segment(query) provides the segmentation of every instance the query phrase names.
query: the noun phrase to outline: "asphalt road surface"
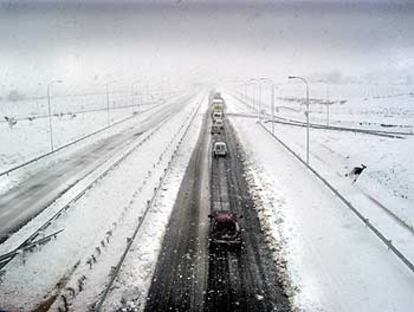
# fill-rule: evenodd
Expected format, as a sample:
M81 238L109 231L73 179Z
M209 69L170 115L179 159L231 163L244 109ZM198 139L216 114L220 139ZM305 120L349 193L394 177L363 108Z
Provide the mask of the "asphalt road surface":
M277 279L277 271L270 252L266 245L253 204L244 175L244 170L240 157L240 147L231 125L226 120L225 128L220 135L216 135L210 140L209 128L212 122L204 121L203 130L185 175L165 236L146 304L146 311L247 311L290 311L289 302ZM208 213L215 210L230 210L244 216L241 220L243 247L238 249L208 247ZM212 158L210 141L226 141L229 151L227 157Z
M208 214L210 209L209 190L209 173L208 169L209 155L209 136L206 131L202 131L188 166L174 206L173 211L166 232L146 304L146 311L202 311L204 304L204 292L207 286L208 242ZM207 117L203 122L203 129L206 129Z
M184 104L188 103L189 99L188 96L177 101L173 101L165 106L163 109L152 114L142 122L107 138L79 150L71 156L44 166L31 174L30 177L11 189L0 197L0 231L3 235L0 238L0 242L6 240L8 236L3 234L10 234L16 231L33 218L75 184L84 176L90 173L106 160L117 153L118 151L134 141L143 133L177 112L183 108Z

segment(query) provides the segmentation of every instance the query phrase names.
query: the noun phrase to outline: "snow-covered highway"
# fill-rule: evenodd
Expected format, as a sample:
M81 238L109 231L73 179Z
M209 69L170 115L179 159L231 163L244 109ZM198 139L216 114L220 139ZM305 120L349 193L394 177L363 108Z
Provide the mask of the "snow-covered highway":
M0 199L0 231L3 235L3 240L7 238L6 233L12 233L21 227L45 208L51 204L99 167L117 154L122 154L124 149L131 145L144 133L159 123L178 109L177 103L186 102L186 98L179 98L155 110L143 114L124 124L118 126L103 138L98 141L88 145L79 147L75 145L68 150L41 160L20 170L24 172L25 177L23 181L15 183L9 190L3 193ZM13 175L20 176L22 172L16 172L0 178L4 180L13 180Z
M143 142L138 150L133 153L120 163L91 189L75 202L71 203L70 209L54 222L47 230L45 234L52 232L57 228L65 230L56 240L43 247L42 252L28 255L24 252L4 268L5 273L2 278L1 302L6 306L15 307L19 306L31 309L42 301L42 297L51 292L49 298L54 296L53 293L62 291L54 286L73 269L88 250L92 254L96 251L94 246L99 245L101 240L108 238L106 232L114 233L117 225L116 219L123 218L126 212L131 213L126 203L130 201L134 192L138 194L142 191L142 197L152 190L151 184L157 181L158 172L162 172L161 167L167 158L165 154L171 153L176 142L168 138L177 132L174 127L178 127L194 106L200 102L200 95L196 98L186 96L172 102L149 118L147 122L142 122ZM10 246L32 228L36 228L43 216L40 214L1 246L6 250L6 244ZM36 292L28 289L24 289L23 285L33 287L33 283L27 284L25 280L33 280L34 275L41 274L35 280L39 283ZM127 183L132 193L128 196L126 186L120 181L130 181L131 176L138 180L137 184L143 184L138 191L134 183ZM140 136L135 135L140 129L136 128L126 132L136 140L140 141ZM122 227L121 242L128 236L128 227ZM18 301L13 303L14 296L10 294L17 291L20 295ZM125 146L117 152L123 154L129 145L124 141ZM138 171L131 170L131 161L135 162ZM162 159L150 166L146 162L153 163L155 157ZM26 257L25 265L21 265L21 256ZM92 219L99 217L99 222L90 223ZM38 269L27 269L30 263ZM115 193L115 186L123 189ZM150 136L145 137L145 129L149 132ZM50 261L49 266L45 262L44 257ZM129 170L129 177L125 174L125 170ZM83 203L88 200L93 205ZM108 187L112 192L103 190ZM151 132L151 128L160 129ZM159 150L159 156L153 153ZM114 177L118 175L118 183ZM61 262L63 256L65 261Z
M414 0L0 0L0 312L414 312Z
M225 159L212 159L206 96L202 93L174 100L159 109L140 118L138 126L129 125L117 134L67 154L51 163L75 170L76 174L45 179L42 187L47 187L47 181L61 179L70 185L86 187L87 182L69 183L73 179L94 173L90 188L69 205L69 210L63 211L39 237L64 230L47 244L17 254L3 270L0 286L0 300L6 309L83 311L98 306L100 311L113 311L122 307L127 310L163 311L171 307L187 310L234 311L247 307L255 311L267 311L271 306L280 312L295 309L333 311L359 311L395 308L399 311L406 311L414 304L411 294L414 287L414 275L403 264L339 199L289 153L253 118L245 118L252 110L237 99L227 95L226 135L220 138L228 143L230 156ZM219 253L208 247L208 227L207 214L220 206L236 211L244 216L241 223L244 246L240 253ZM72 194L69 190L56 200L1 245L3 253L12 249L45 220L63 203L63 198ZM385 221L378 222L379 213L363 210L387 236L399 239L394 243L412 260L411 237L391 224L384 228ZM332 176L328 179L354 200L358 199L340 178ZM98 174L118 159L123 159L100 179ZM39 193L39 198L47 199L47 191ZM43 166L34 169L42 177ZM77 158L86 153L88 161ZM39 182L30 177L27 182ZM325 174L323 167L317 167Z

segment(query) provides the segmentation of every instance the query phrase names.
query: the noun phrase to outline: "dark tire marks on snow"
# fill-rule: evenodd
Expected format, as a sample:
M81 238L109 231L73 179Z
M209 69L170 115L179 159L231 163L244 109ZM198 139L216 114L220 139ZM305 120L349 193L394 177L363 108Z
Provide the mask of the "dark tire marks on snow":
M221 188L219 192L227 192L226 196L214 194L217 189L212 188L212 198L228 198L230 210L244 217L239 221L243 230L242 235L243 245L241 250L218 249L210 247L209 272L206 306L205 311L250 311L289 311L290 307L288 299L278 281L277 270L270 251L265 243L264 236L260 229L260 223L251 198L247 182L244 176L244 168L241 160L242 152L236 136L229 122L225 121L225 131L219 139L227 143L229 153L225 159L213 159L212 170L213 171L211 185L215 185L220 182L214 180L226 175L227 185L225 189ZM224 169L213 163L218 160L225 163Z
M278 281L277 270L270 251L266 244L244 174L244 168L241 159L242 151L231 125L226 120L224 133L214 137L212 141L221 140L227 142L229 152L226 158L212 158L209 143L209 123L205 117L201 135L192 156L179 192L164 239L146 304L146 311L204 311L209 312L244 311L248 312L271 311L290 311L289 301ZM243 247L239 249L228 249L208 247L208 214L212 209L230 210L244 216L241 220Z
M206 130L207 116L203 120L202 132L191 158L178 194L166 232L150 289L146 305L146 311L203 311L204 291L206 287L207 267L207 239L209 203L208 178L208 145L209 137Z

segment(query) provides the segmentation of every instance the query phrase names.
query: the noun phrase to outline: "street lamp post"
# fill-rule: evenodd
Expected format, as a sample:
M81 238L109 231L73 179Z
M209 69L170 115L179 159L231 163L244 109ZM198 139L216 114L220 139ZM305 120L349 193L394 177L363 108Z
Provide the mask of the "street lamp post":
M252 88L251 87L252 93L251 91L252 95L252 102L251 100L253 107L256 107L256 89L254 84L252 83L250 84Z
M318 82L322 82L325 83L326 87L326 106L327 112L326 110L327 114L327 125L329 128L329 113L330 115L329 108L330 110L329 105L329 85L327 80L318 80Z
M259 124L261 121L261 86L260 81L258 86L259 88L259 94L258 99L259 97L258 104L258 114Z
M251 84L251 82L250 81L246 81L244 82L245 88L245 100L246 104L248 104L249 88L249 87ZM254 105L254 94L253 90L254 92L253 88L251 93L252 99L252 105Z
M107 114L108 124L108 128L110 125L110 108L109 91L109 84L116 82L117 81L110 81L106 83L106 91L107 107Z
M42 84L40 83L38 83L38 88L35 93L34 97L36 100L36 110L38 115L40 115L40 110L39 101L40 97L39 96L39 92L40 92L42 88Z
M260 84L260 80L259 80L255 78L252 78L248 80L248 83L253 84L257 84L259 88L258 99L258 104L257 102L258 109L257 111L258 115L258 119L260 123L260 107L261 95ZM256 93L254 88L253 91L253 106L257 105L256 104L255 98L256 99L255 93Z
M138 84L139 83L141 82L138 80L131 83L131 103L133 107L134 105L134 86Z
M274 90L275 86L273 80L272 80L269 78L261 78L260 81L266 82L266 81L270 83L271 87L271 119L272 117L271 128L272 134L274 134L274 99L275 93L274 95Z
M272 134L274 134L274 125L275 121L274 114L274 106L275 102L274 97L275 97L274 90L274 84L272 81L271 89L272 87L271 92L271 109L272 125L271 123Z
M327 125L329 128L329 117L330 111L329 113L330 108L329 97L329 85L327 80L326 82L326 96L327 104L326 102L327 108Z
M147 96L146 98L147 102L149 102L150 94L150 88L149 83L147 80L146 87L146 92Z
M309 120L309 88L307 80L305 78L298 76L290 76L287 78L292 79L298 79L304 83L306 87L306 112L305 112L307 123L307 129L306 148L306 163L309 164L309 131L310 127Z
M53 153L54 149L53 138L52 119L51 105L50 92L50 88L53 83L61 83L64 81L60 80L53 80L48 83L47 88L48 107L48 118L49 124L50 142L51 150Z

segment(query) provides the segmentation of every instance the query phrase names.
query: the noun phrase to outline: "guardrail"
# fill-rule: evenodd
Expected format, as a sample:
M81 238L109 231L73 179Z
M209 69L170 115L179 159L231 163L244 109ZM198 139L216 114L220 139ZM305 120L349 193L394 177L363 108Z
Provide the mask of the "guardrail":
M109 109L105 108L94 108L96 109L82 110L77 110L58 113L56 113L52 114L52 117L61 117L66 116L79 115L91 113L103 111L105 112ZM112 107L111 106L110 111L114 111L126 109L134 107L139 108L145 106L160 104L162 104L163 103L151 102L147 102L145 103L132 105L132 104L120 106L118 107ZM49 118L49 115L32 115L13 118L17 121L25 121L30 120L29 117L33 121L41 119ZM0 123L8 123L8 121L1 119L0 118ZM14 117L12 114L11 116L7 116L10 117Z
M104 177L114 168L131 154L152 136L162 127L162 122L170 116L168 114L157 127L150 132L142 139L125 153L83 188L77 195L73 197L65 204L45 222L38 228L27 238L18 246L10 252L3 255L0 255L0 259L4 259L2 260L0 265L0 269L3 269L20 251L25 249L27 246L31 245L34 240L39 234L51 225L51 223L61 215L63 211L67 210L73 202L75 202L81 198L88 191L96 184L96 182Z
M354 206L332 185L311 166L304 160L292 149L278 137L268 129L259 121L259 125L271 136L276 140L289 152L301 163L308 169L331 191L365 224L389 249L414 273L414 264L396 247L394 245L391 240L387 239L385 235L381 233L379 229L376 227ZM237 100L245 105L249 108L253 110L254 108L241 99L236 95L233 95Z
M405 136L413 136L414 133L410 132L398 131L389 131L378 129L377 130L373 129L353 128L340 126L336 126L330 125L328 126L323 124L310 122L309 125L310 128L319 129L333 130L338 131L347 131L357 133L361 133L369 135L373 135L387 137L401 139L405 139L404 135ZM265 112L263 115L267 117L269 122L275 123L295 126L300 127L308 127L306 122L289 118L280 117L275 115L273 120L269 113ZM242 103L253 111L257 111L253 106L244 101L241 97L237 95L233 95L238 101ZM257 119L257 113L255 113L256 117Z
M19 253L22 251L29 249L35 246L43 244L53 238L54 238L60 233L64 231L64 228L60 230L55 232L31 243L18 250L14 250L5 254L1 255L0 256L0 268L4 267L3 262L4 262L14 257Z
M414 135L413 133L401 132L388 131L382 130L354 128L345 127L319 124L314 123L310 123L308 127L315 129L335 130L338 131L345 131L357 133L361 133L370 135L374 135L388 137L392 138L405 139L404 135L405 136L410 136ZM297 120L284 118L275 116L274 120L269 119L268 122L272 122L276 123L289 125L301 127L307 127L306 122L299 121Z
M36 162L44 158L54 154L64 149L82 141L93 136L111 128L129 120L137 116L138 115L132 115L103 128L97 130L84 136L57 148L52 151L46 153L31 159L23 163L11 168L4 171L0 173L0 177L11 173L26 166ZM164 102L153 107L147 109L140 112L140 114L147 112L156 108L164 104Z
M261 123L259 123L262 128L270 135L276 140L287 150L301 163L315 175L318 179L324 183L326 187L336 195L357 217L379 238L414 274L414 264L398 250L398 248L393 245L392 241L386 238L360 211L354 206L333 186L323 177L311 166L306 163L301 157L279 138L268 129Z

